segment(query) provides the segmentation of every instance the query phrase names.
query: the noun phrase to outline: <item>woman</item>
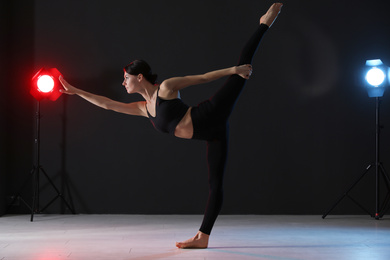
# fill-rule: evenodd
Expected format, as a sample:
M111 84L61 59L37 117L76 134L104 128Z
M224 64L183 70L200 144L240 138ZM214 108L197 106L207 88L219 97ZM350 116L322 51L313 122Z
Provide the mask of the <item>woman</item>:
M180 138L203 140L207 141L207 157L209 176L209 196L203 221L199 230L195 236L183 242L176 242L177 248L207 248L211 230L222 206L223 194L223 177L227 157L228 139L228 118L247 80L251 76L252 68L250 64L262 37L277 17L282 7L282 3L275 3L270 8L260 19L260 25L243 49L237 66L209 72L202 75L197 75L171 78L163 81L159 86L155 84L156 76L145 61L139 60L134 61L124 68L124 78L123 85L129 94L136 93L141 94L145 100L131 103L122 103L75 88L68 83L60 76L60 80L64 88L62 92L71 95L75 94L100 107L122 113L139 116L148 117L157 130L168 133ZM195 107L189 107L181 101L179 91L186 87L216 80L226 76L230 76L226 82L216 94L208 100Z

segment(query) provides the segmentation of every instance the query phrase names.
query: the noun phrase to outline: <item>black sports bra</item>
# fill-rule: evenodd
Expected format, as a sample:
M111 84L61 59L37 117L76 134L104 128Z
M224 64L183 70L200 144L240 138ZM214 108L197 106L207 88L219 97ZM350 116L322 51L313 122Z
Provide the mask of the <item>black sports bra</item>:
M188 110L189 106L184 103L180 98L178 98L167 100L163 99L159 97L157 91L156 108L156 115L157 116L153 117L146 108L147 113L150 120L156 129L162 132L167 133L174 135L176 127Z

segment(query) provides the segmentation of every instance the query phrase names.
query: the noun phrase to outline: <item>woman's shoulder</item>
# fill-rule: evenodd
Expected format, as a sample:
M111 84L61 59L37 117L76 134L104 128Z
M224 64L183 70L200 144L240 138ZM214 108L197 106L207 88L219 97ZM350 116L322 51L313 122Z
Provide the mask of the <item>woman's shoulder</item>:
M175 91L173 87L172 89L169 84L169 80L165 80L158 86L159 90L158 93L158 97L165 99L173 99L178 97L178 91Z

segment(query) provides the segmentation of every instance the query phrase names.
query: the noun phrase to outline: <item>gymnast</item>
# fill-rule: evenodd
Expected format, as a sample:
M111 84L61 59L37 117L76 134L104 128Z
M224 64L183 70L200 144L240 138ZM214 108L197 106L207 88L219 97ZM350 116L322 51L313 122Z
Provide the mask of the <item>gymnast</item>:
M157 130L181 138L207 141L207 154L209 189L209 194L203 221L199 230L195 236L183 242L176 242L176 248L207 248L210 234L221 208L223 200L223 179L227 158L229 131L228 119L243 88L252 73L252 59L264 34L271 26L276 19L282 7L282 3L274 3L260 19L259 25L256 30L242 50L237 66L213 71L200 75L193 75L181 77L175 77L164 80L161 84L156 84L157 75L153 74L149 65L144 60L136 60L124 67L124 80L122 84L126 89L128 94L139 93L146 101L127 103L117 102L106 97L93 94L74 87L61 77L59 79L63 86L62 92L71 95L75 94L95 105L105 109L136 116L142 116L148 118ZM189 86L201 84L213 81L226 76L229 76L223 86L209 99L191 108L181 100L179 91Z

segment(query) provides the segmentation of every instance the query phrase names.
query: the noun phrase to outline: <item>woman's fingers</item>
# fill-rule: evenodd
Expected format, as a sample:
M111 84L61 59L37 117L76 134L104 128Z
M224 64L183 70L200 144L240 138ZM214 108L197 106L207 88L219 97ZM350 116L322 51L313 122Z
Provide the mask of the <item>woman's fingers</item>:
M67 83L68 84L62 76L61 74L59 77L60 84L61 83L65 88Z
M73 87L61 76L60 75L59 80L63 87L63 89L60 89L60 92L67 94L71 94L70 95L74 94L74 91L72 89Z

